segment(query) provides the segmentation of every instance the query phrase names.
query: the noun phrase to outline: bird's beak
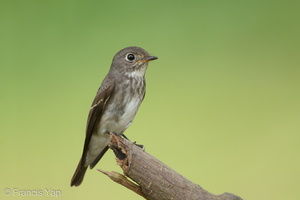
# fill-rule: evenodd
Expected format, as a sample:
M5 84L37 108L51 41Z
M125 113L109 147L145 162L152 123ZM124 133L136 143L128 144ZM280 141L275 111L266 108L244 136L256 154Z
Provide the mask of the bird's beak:
M154 56L150 56L146 58L138 61L136 62L147 62L158 59L158 57Z

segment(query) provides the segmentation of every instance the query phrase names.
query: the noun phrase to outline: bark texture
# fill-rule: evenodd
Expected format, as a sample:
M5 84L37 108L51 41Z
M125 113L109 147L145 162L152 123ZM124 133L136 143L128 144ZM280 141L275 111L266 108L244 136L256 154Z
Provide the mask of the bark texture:
M119 137L111 133L111 142L109 147L115 152L117 164L122 168L124 175L114 172L110 172L99 170L100 171L108 176L114 181L124 186L145 198L149 200L241 200L241 198L233 194L228 193L224 193L220 195L216 195L208 192L198 185L187 179L139 147L127 140ZM130 181L127 177L131 179Z

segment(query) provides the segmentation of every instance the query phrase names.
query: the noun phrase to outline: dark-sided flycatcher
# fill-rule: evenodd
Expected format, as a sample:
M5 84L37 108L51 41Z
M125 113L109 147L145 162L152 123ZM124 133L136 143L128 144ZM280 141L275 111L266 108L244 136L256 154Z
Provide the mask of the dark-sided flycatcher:
M145 94L145 74L149 61L157 59L157 57L149 55L144 49L137 47L127 47L120 51L114 56L110 70L101 85L91 106L87 121L86 134L82 156L71 181L71 186L79 186L82 182L88 166L92 169L98 162L108 149L108 145L110 141L109 131L122 135L132 122L140 105L144 98Z

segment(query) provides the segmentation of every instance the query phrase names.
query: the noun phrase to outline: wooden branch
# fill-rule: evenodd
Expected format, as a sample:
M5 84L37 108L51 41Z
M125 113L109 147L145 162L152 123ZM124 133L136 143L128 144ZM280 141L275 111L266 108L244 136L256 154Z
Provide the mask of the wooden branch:
M109 177L114 181L124 186L140 195L146 199L151 200L242 200L241 198L229 193L225 193L218 196L208 192L198 185L192 182L176 172L172 169L146 152L144 150L127 140L119 137L111 133L111 142L109 147L115 152L117 164L122 168L124 175L114 172L108 172L101 170L100 171ZM133 182L126 177L128 177L134 181Z

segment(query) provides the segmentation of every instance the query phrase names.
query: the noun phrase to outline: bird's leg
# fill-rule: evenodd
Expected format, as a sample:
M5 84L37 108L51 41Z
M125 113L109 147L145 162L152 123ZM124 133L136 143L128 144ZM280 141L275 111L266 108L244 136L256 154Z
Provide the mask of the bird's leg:
M145 150L145 149L144 145L138 144L137 145L135 140L134 142L132 142L134 144L144 150ZM123 134L123 132L120 134L118 134L122 136L126 139L131 142L130 139Z
M123 137L123 135L115 132L109 132L107 133L111 133L119 137Z
M120 134L116 132L111 132L107 131L106 133L109 134L111 133L119 137L122 137L130 141L123 133L120 133Z
M112 132L111 133L119 137L122 137L131 142L129 139L129 138L124 135L123 132L119 134L120 133ZM144 150L145 150L145 149L144 145L138 144L136 144L136 140L135 142L132 142L134 144ZM111 132L107 131L104 133L111 134L109 133Z
M139 147L143 150L145 151L145 146L141 144L136 144L136 141L135 141L132 143Z
M128 137L124 136L126 135L122 133L120 135L124 137L126 139L130 141Z

